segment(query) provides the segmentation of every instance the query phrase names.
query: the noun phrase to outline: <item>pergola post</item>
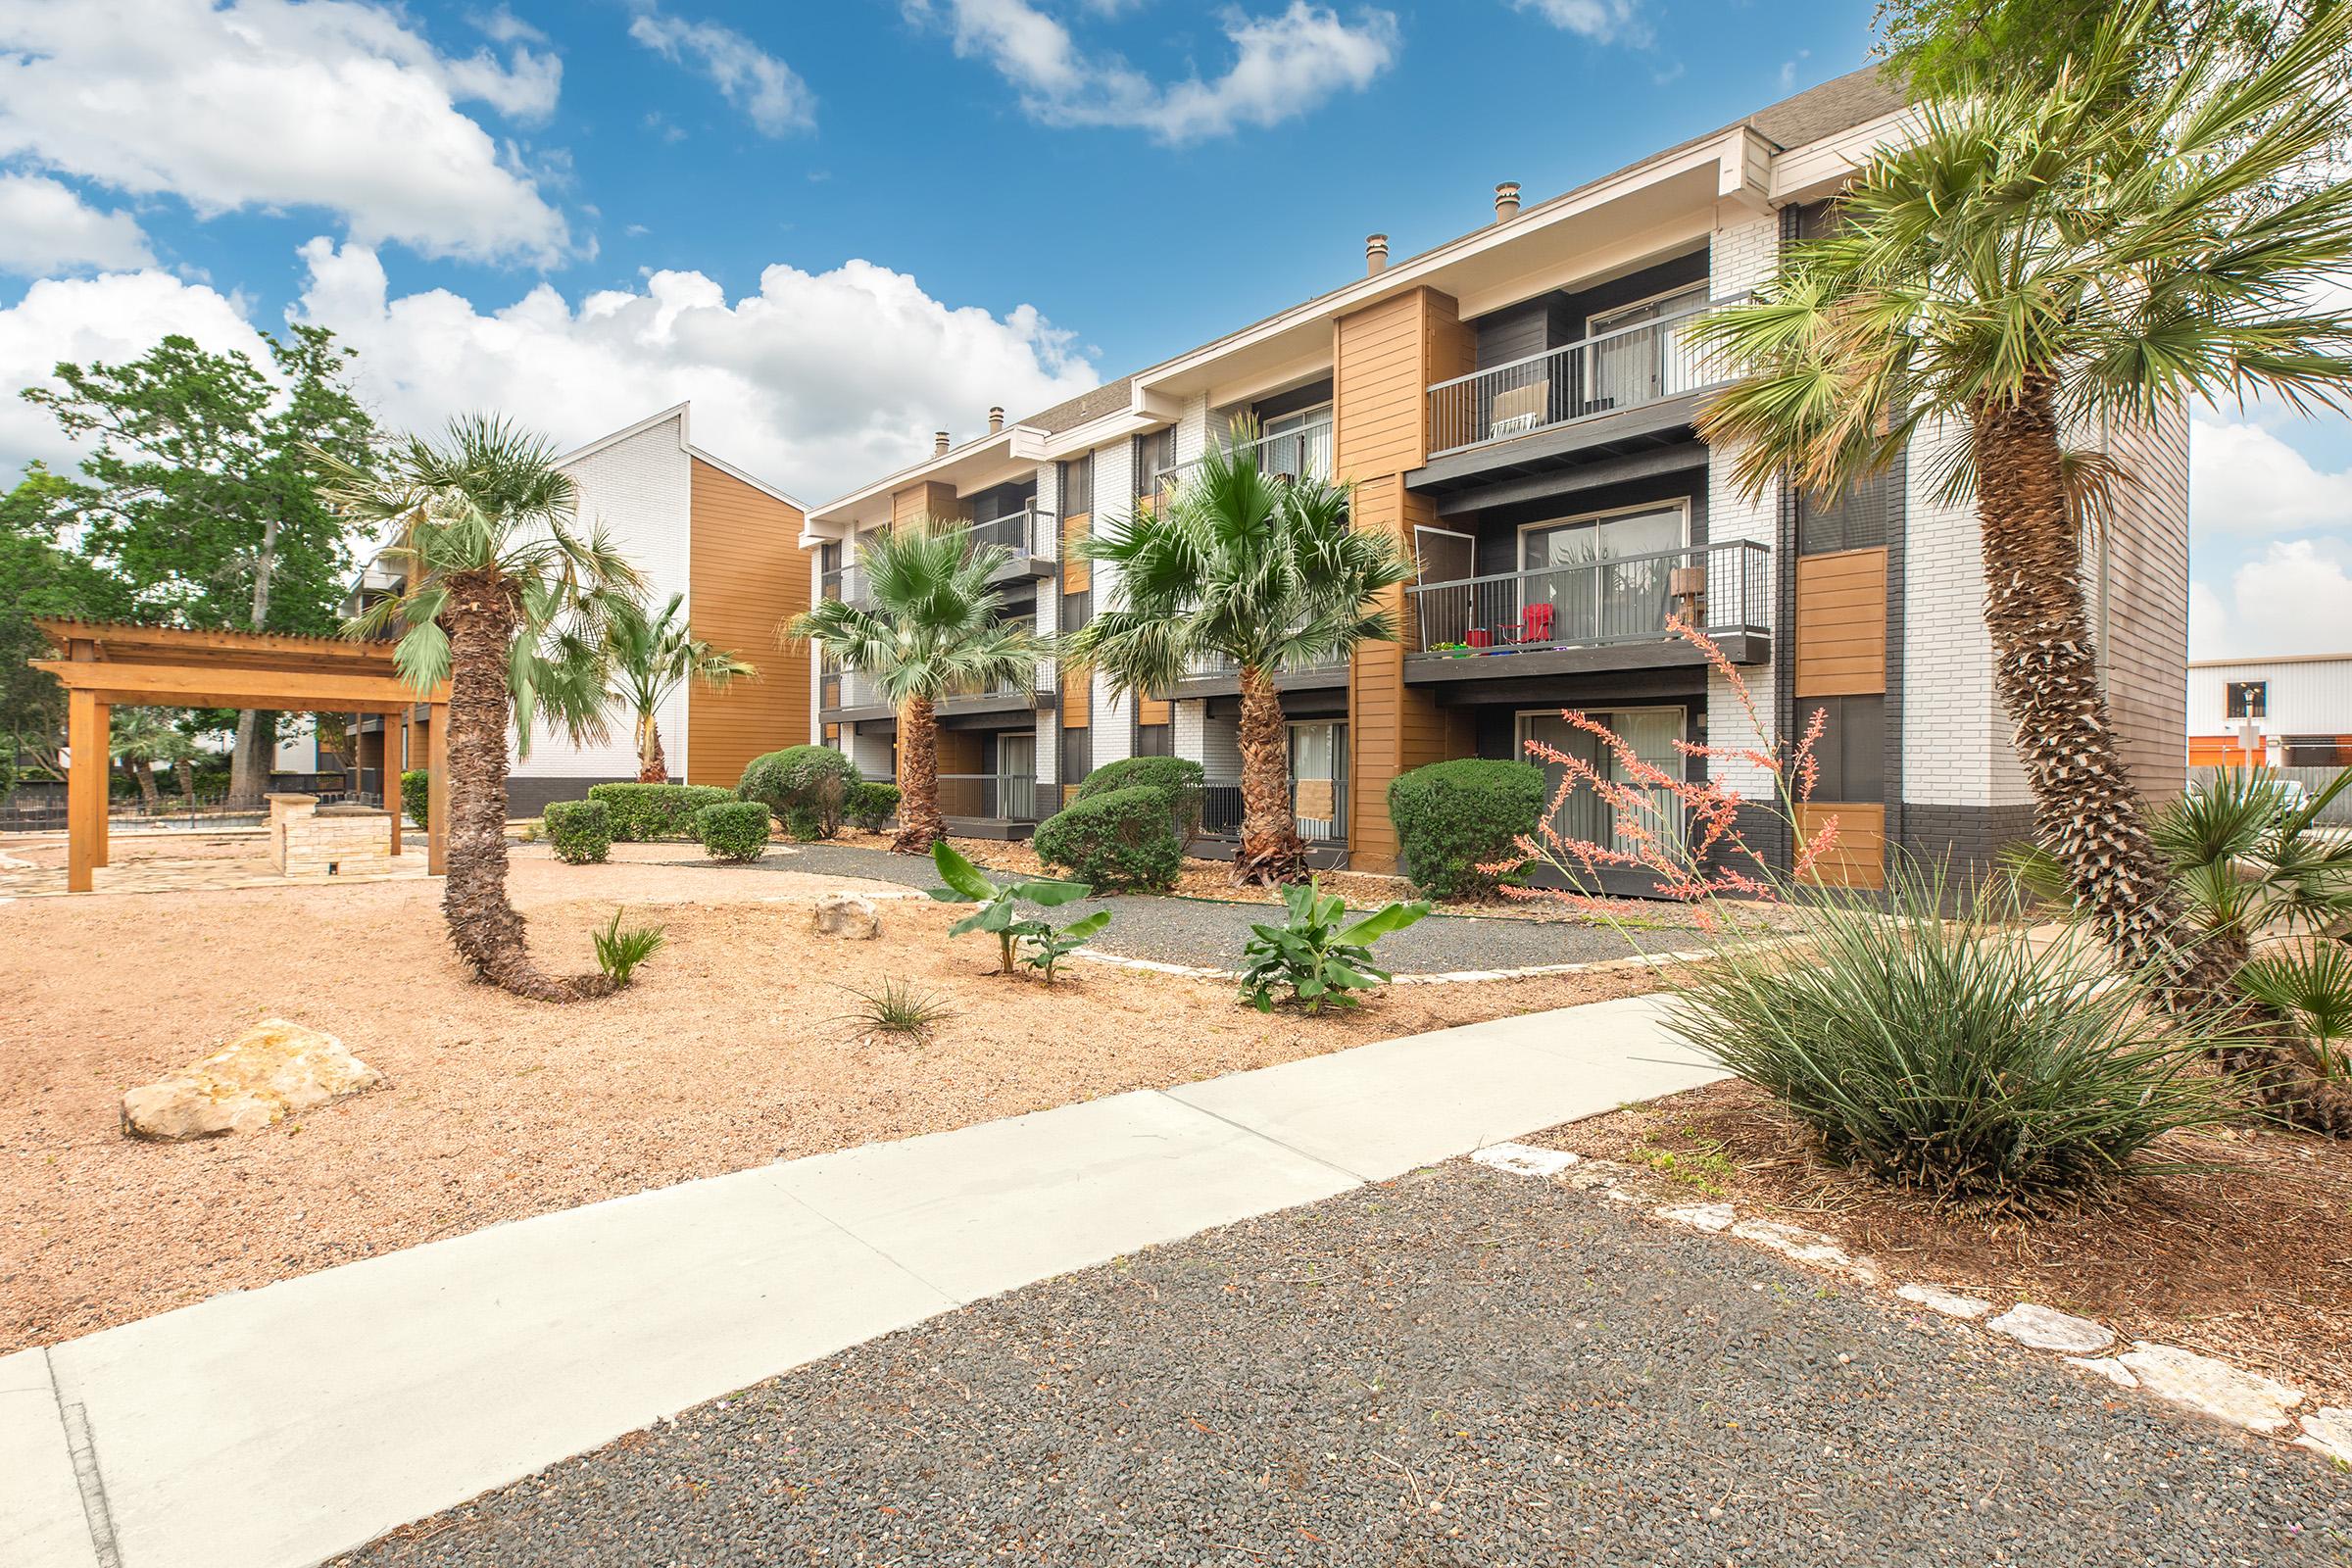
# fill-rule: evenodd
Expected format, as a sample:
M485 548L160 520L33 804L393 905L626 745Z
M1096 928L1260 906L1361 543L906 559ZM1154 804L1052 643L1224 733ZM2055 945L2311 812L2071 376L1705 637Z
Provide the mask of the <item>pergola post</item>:
M446 875L450 790L449 784L448 709L447 704L434 704L427 708L428 794L428 875Z
M109 741L110 709L89 690L72 690L69 694L69 729L68 826L69 835L68 891L92 892L94 868L106 860L106 796L110 763Z
M381 715L382 798L390 822L389 853L396 861L402 852L403 830L402 767L405 760L401 747L406 728L405 709L400 716L388 710ZM396 715L400 721L396 729Z

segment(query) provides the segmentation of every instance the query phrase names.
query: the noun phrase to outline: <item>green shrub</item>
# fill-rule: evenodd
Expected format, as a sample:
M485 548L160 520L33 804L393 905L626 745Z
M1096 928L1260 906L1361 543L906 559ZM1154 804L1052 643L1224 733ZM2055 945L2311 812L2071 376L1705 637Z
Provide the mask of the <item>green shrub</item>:
M666 943L663 928L660 925L625 929L621 927L622 910L616 909L607 928L592 934L592 943L600 972L617 988L630 984L635 969Z
M401 785L404 813L418 830L429 830L429 771L422 769L408 769L401 772Z
M1173 815L1173 827L1180 853L1188 851L1200 830L1204 770L1200 762L1173 757L1136 757L1108 762L1089 773L1074 795L1073 802L1144 785L1159 789L1168 795Z
M804 744L756 758L747 767L736 792L739 798L767 805L794 839L805 841L827 838L837 833L851 789L860 781L852 761L837 749Z
M1151 786L1139 785L1078 799L1038 826L1033 845L1042 862L1067 869L1080 879L1102 891L1164 891L1173 886L1182 866L1182 849L1173 830L1168 791Z
M723 788L663 783L616 782L591 786L587 798L604 803L610 814L614 842L649 842L695 838L698 811L709 806L736 799L734 793Z
M867 831L878 831L897 810L900 800L900 790L893 784L861 780L851 788L844 806L844 815L856 825Z
M1533 763L1518 760L1462 759L1423 766L1396 777L1388 790L1388 807L1414 890L1434 898L1465 898L1492 894L1499 879L1477 868L1514 858L1514 839L1535 833L1548 799L1543 771Z
M1803 917L1801 958L1776 948L1732 943L1681 984L1669 1026L1732 1072L1767 1091L1818 1134L1829 1156L1867 1173L1940 1196L2028 1209L2095 1193L2128 1175L2150 1145L2167 1132L2218 1120L2229 1108L2198 1063L2221 1041L2162 1012L2147 977L2114 972L2086 925L2049 942L2033 937L2013 894L1989 887L1947 919L1955 902L1942 879L1894 862L1883 895L1822 890Z
M710 858L744 862L759 859L769 840L770 812L763 804L745 801L723 801L703 807L696 819L697 836Z
M1387 935L1417 922L1430 911L1427 903L1394 903L1347 927L1340 926L1348 911L1341 897L1323 895L1315 882L1283 888L1288 919L1283 926L1252 923L1252 938L1245 947L1241 998L1262 1012L1272 1011L1274 986L1288 987L1291 1000L1317 1013L1328 1004L1351 1007L1360 1004L1353 992L1388 983L1392 975L1372 961L1371 945Z
M540 822L558 857L567 862L576 864L606 861L612 839L609 809L604 804L593 800L551 803L544 811Z

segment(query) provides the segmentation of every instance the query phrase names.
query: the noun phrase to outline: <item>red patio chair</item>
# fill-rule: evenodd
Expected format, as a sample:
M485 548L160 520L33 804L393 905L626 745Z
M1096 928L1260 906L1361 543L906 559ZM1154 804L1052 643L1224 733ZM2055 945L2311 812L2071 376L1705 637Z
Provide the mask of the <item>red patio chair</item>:
M1532 642L1547 641L1551 639L1555 608L1547 603L1528 604L1524 609L1521 640Z

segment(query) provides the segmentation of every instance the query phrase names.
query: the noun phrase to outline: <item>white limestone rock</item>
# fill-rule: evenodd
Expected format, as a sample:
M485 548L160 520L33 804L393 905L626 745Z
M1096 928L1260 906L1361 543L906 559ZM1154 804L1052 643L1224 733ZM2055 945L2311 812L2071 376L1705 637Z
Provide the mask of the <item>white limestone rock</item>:
M838 893L821 896L814 905L813 926L819 936L848 940L871 940L879 935L880 925L877 907L871 900L858 894Z
M1736 1219L1736 1212L1730 1203L1706 1203L1699 1204L1660 1207L1653 1211L1659 1218L1719 1234L1732 1228Z
M2352 1408L2323 1406L2302 1417L2300 1425L2302 1435L2295 1440L2297 1444L2348 1467L2352 1467Z
M1759 1245L1807 1265L1849 1273L1873 1283L1881 1276L1875 1261L1847 1253L1835 1237L1778 1221L1751 1219L1733 1224L1730 1229L1732 1236Z
M2003 1314L1988 1321L1987 1327L2032 1348L2075 1356L2093 1356L2114 1342L2113 1333L2095 1322L2033 1303L2020 1302Z
M1579 1162L1576 1153L1515 1143L1504 1143L1475 1151L1472 1155L1473 1162L1516 1174L1547 1179Z
M2293 1426L2292 1409L2306 1397L2304 1392L2218 1359L2141 1340L2116 1360L2137 1377L2142 1387L2153 1395L2258 1433L2277 1434Z
M1943 1315L1964 1321L1976 1321L1985 1316L1991 1309L1991 1302L1930 1284L1910 1283L1898 1287L1895 1293L1899 1298L1927 1307Z
M2136 1389L2140 1387L2139 1380L2115 1357L2084 1358L2069 1357L2067 1363L2086 1373L2100 1377L2124 1389Z
M160 1141L179 1141L260 1131L289 1115L375 1087L382 1082L382 1073L353 1056L338 1038L273 1017L260 1022L207 1056L156 1082L127 1091L121 1104L121 1125L125 1136Z

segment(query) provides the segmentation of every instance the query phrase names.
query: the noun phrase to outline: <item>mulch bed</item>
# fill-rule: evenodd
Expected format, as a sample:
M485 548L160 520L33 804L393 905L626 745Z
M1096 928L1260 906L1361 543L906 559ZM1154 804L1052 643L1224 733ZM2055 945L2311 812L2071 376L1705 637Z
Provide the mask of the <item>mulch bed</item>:
M1928 1282L1999 1300L2032 1300L2101 1320L2121 1333L2215 1355L2304 1388L2324 1404L2352 1398L2352 1145L2251 1125L2171 1138L2159 1150L2166 1160L2224 1168L2143 1177L2112 1203L2043 1217L1976 1213L1887 1186L1825 1160L1808 1133L1752 1087L1735 1079L1558 1129L1534 1141L1586 1155L1647 1166L1673 1187L1831 1234L1881 1261L1894 1281Z

